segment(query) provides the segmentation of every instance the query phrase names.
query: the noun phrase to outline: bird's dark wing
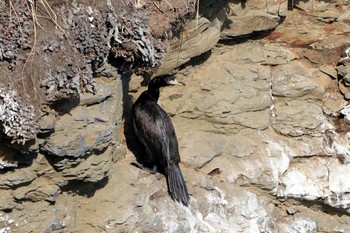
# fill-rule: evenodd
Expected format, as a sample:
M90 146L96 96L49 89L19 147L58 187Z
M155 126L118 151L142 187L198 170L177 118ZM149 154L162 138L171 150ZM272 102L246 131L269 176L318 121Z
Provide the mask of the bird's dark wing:
M143 141L149 149L157 163L161 164L163 166L168 166L170 159L170 135L174 133L170 117L166 113L157 103L153 102L146 102L136 106L135 105L133 114L135 127L137 128L139 135L142 139L141 141Z

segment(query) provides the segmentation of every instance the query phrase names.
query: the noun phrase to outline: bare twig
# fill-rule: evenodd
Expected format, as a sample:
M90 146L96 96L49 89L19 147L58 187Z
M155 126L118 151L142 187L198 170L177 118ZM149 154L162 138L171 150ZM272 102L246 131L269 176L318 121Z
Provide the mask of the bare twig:
M167 3L171 8L171 9L175 9L174 8L168 1L169 0L165 0Z
M18 15L11 1L9 1L10 9L10 14L9 12L10 15L10 19L12 14L11 11L12 13L11 9L12 9L18 22L20 22Z
M33 44L31 50L26 59L22 68L21 75L21 79L24 92L26 93L25 83L24 80L23 75L24 77L24 71L29 60L34 58L36 48L37 40L37 27L43 29L42 25L40 24L38 20L38 16L37 11L38 13L37 7L34 0L26 2L27 6L28 9L31 13L33 24L33 35L34 39ZM68 37L64 30L61 28L57 21L57 16L51 7L47 2L46 0L40 0L41 5L44 7L45 11L49 17L56 27L57 28L62 31L66 38L68 39ZM31 80L34 87L34 90L35 94L34 99L36 99L36 91L37 93L35 86L34 81L31 76Z
M37 22L36 12L35 8L34 3L33 1L29 1L30 5L29 7L27 1L27 5L30 10L32 14L33 28L34 39L32 47L30 52L24 63L21 73L21 77L22 85L24 92L25 93L27 94L25 86L24 78L24 71L29 59L33 57L35 53L37 38L37 26L36 28ZM34 84L34 82L32 78L32 77L30 78L33 84ZM36 92L35 95L36 97ZM40 25L39 23L38 25ZM34 86L36 85L32 85Z
M184 0L184 4L186 8L187 13L186 11L187 14L189 12L189 8L185 1Z
M60 30L62 30L58 24L57 21L57 16L54 11L53 11L51 7L46 1L47 0L41 0L41 2L43 6L44 7L47 14L49 15L56 27L60 28Z
M63 33L66 39L68 39L68 37L66 33L62 27L58 24L57 17L56 13L55 13L51 7L47 2L46 0L40 0L44 8L46 13L48 14L51 19L52 23L54 23L56 27L57 28Z
M159 11L163 14L164 14L164 13L156 3L157 2L153 2L153 3Z
M198 28L199 14L199 0L197 0L197 4L196 15L196 31Z
M182 47L183 39L183 33L180 33L180 40L179 51L177 57L177 61L176 66L178 66L179 58L180 60L180 55Z

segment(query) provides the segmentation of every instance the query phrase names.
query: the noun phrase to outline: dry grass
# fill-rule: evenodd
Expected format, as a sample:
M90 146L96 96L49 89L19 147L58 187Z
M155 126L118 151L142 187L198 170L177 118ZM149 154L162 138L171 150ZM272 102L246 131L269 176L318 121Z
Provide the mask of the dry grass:
M24 92L26 93L26 90L24 82L24 70L30 58L34 58L35 51L36 47L37 37L37 25L42 28L38 21L37 16L35 5L33 1L31 1L30 0L29 5L27 1L27 6L31 12L33 24L33 30L34 38L30 53L29 53L27 58L23 66L21 74L22 84ZM30 75L30 79L33 85L34 91L34 100L36 100L37 91L35 85L33 78Z
M145 2L143 2L140 0L136 0L133 2L133 6L137 9L142 8L145 4Z
M198 25L199 15L199 0L197 0L197 4L196 15L196 31L198 29Z
M168 5L169 5L171 9L175 9L174 8L168 1L169 0L165 0Z

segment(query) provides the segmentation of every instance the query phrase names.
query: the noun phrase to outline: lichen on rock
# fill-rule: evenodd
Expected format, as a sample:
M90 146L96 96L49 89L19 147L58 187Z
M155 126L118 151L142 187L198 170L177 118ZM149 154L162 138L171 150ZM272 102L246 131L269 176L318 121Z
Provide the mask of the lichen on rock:
M46 87L46 92L48 101L54 101L59 99L76 97L83 92L86 91L93 93L95 92L95 83L92 79L92 74L91 69L88 65L82 68L74 62L54 68L54 74L48 74L44 80L42 80L42 86Z
M64 28L68 30L72 35L74 39L75 47L78 51L84 55L86 60L85 62L91 65L92 72L95 72L97 68L101 67L106 60L109 53L108 30L106 26L106 20L99 9L89 6L77 3L74 1L70 4L64 5L61 9L60 14L62 18L63 22Z
M125 68L131 68L140 73L150 70L160 65L162 61L164 49L161 40L153 37L148 24L149 16L145 13L137 11L130 16L119 19L111 12L108 16L108 22L112 29L110 32L112 36L111 41L111 53L116 59L120 59Z
M22 98L18 94L15 90L9 90L5 88L0 88L0 119L3 133L12 139L12 143L16 142L17 143L23 144L27 141L35 138L35 136L38 131L37 121L37 117L33 106L29 104Z
M0 4L0 15L1 13L0 22L0 61L8 61L10 65L9 68L12 69L18 58L18 54L21 49L27 49L31 47L29 43L30 37L33 33L33 24L31 18L31 13L28 9L29 5L24 1L16 1L12 3L12 7L16 9L16 17L11 17L11 10L4 4Z

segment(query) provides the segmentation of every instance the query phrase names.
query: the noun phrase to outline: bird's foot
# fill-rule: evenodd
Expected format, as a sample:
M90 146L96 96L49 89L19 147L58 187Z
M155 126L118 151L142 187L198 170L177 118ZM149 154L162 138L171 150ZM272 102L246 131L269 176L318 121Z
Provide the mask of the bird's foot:
M154 164L152 168L151 168L141 164L137 162L132 162L131 165L132 165L148 172L152 174L155 174L157 171L157 166L155 165Z

